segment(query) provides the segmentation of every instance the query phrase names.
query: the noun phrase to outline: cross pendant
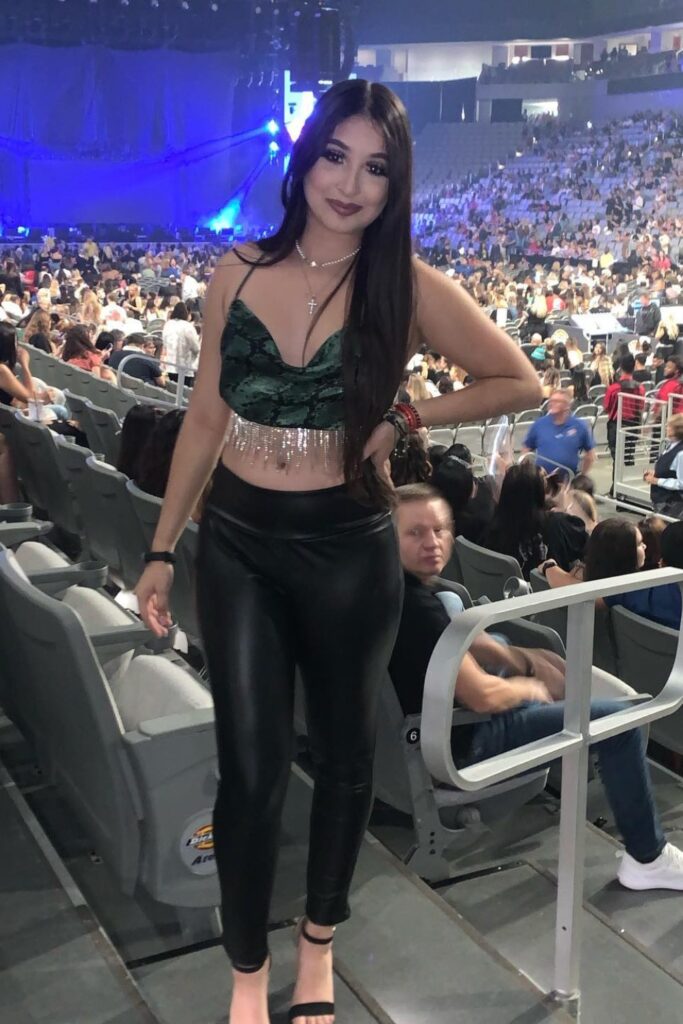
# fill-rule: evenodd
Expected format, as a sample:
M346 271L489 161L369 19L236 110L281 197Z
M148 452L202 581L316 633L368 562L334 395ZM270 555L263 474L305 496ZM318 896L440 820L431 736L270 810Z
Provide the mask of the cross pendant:
M309 316L313 316L318 306L318 303L315 297L311 296L308 302Z

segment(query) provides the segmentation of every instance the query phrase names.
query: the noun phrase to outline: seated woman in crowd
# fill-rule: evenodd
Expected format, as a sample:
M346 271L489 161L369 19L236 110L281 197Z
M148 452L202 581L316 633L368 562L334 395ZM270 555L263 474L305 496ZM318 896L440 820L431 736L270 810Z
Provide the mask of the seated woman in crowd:
M661 567L662 562L661 538L667 526L667 521L658 515L651 515L641 520L638 524L638 528L644 541L646 552L643 568L645 571Z
M81 318L83 322L98 325L102 322L102 307L96 294L92 289L86 288L81 293L80 299L81 303Z
M482 541L483 546L518 559L524 578L528 580L532 569L548 558L554 559L564 570L569 570L576 560L582 557L587 539L583 520L560 511L548 511L546 505L546 491L543 471L529 460L509 468L504 478L497 508L493 520Z
M548 366L545 370L541 382L543 398L548 399L553 393L561 388L561 375L559 370L552 366Z
M452 448L449 454L442 460L434 471L431 482L449 504L456 524L457 534L475 543L480 543L483 535L492 522L496 508L494 483L491 478L476 478L468 461L455 454Z
M611 517L597 524L593 530L587 542L583 559L566 571L551 556L538 567L553 588L573 584L577 582L605 579L621 575L626 575L639 571L644 568L646 553L645 544L640 529L627 521L617 517ZM604 604L601 598L598 602Z
M94 376L112 383L116 383L116 375L103 364L103 355L90 339L89 330L83 325L76 325L67 329L65 333L65 341L62 353L63 361L84 370L92 372Z
M410 402L414 403L418 401L423 401L433 396L424 378L418 373L411 373L408 378L405 389L409 397Z
M138 487L147 493L160 498L164 497L175 447L185 414L185 409L175 409L164 414L155 423L141 452L135 468L135 474L132 478ZM206 487L190 517L195 523L200 521L205 501L211 486L211 481Z
M160 407L149 404L137 404L130 409L123 420L119 443L119 453L116 468L130 479L136 481L140 479L139 465L142 453L155 425L162 417L163 411Z

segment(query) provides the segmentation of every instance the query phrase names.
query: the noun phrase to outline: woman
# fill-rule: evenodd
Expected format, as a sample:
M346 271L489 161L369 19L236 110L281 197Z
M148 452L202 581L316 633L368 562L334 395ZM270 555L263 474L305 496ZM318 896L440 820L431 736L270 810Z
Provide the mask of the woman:
M661 537L668 524L666 520L658 515L651 515L638 522L638 528L645 544L646 554L643 568L645 571L662 567Z
M540 390L527 359L448 278L413 257L411 242L411 141L404 106L384 85L350 79L322 96L293 149L283 187L284 219L276 234L221 257L206 296L203 337L197 380L179 437L150 561L137 587L142 618L158 636L167 633L174 546L217 463L213 486L202 517L198 562L198 605L215 706L221 780L214 815L217 866L222 889L224 944L234 968L230 1024L267 1024L267 925L282 805L290 774L294 663L298 662L307 698L310 742L315 768L306 913L299 930L298 973L290 1019L297 1024L333 1024L332 941L334 926L349 917L348 892L369 812L378 692L393 648L401 610L402 576L389 509L392 490L386 465L399 437L433 425L480 419L537 403ZM399 407L391 405L409 360L423 342L467 369L477 382L460 392Z
M170 316L163 328L162 337L163 348L162 353L162 361L166 363L169 371L169 378L178 381L178 368L182 366L189 381L193 381L198 359L200 344L196 329L190 321L191 317L185 302L179 301L174 306Z
M33 338L37 335L43 335L51 338L52 327L50 315L42 309L36 309L31 316L25 328L23 336L23 341L28 344L33 344Z
M133 283L128 286L127 292L127 296L124 302L124 308L130 317L136 319L140 319L145 307L145 302L141 294L140 286L136 283Z
M673 316L668 312L663 314L655 334L655 341L665 345L675 345L679 335L679 328L677 323Z
M61 357L64 362L84 370L92 372L94 376L112 383L116 383L116 375L103 364L103 354L92 342L87 328L83 325L74 325L66 330L64 344Z
M47 423L56 420L63 422L68 420L68 412L65 406L52 402L54 392L41 386L37 387L30 370L30 358L27 350L16 345L16 328L4 322L0 322L0 403L22 410L29 408L29 402L37 403L42 407L36 410ZM12 484L13 475L9 467L9 457L4 440L0 449L0 490L4 496L2 502L16 500L16 497L6 497L10 493L15 493L16 481ZM21 380L16 376L15 369L17 363L21 369ZM65 429L64 433L72 432Z
M543 471L530 461L509 467L504 479L495 515L483 542L486 547L517 558L524 578L528 580L531 570L546 558L553 559L567 570L583 553L587 538L583 522L576 517L559 511L548 511L546 507L546 491Z
M449 504L453 513L455 534L479 544L482 536L489 526L495 513L495 481L491 478L475 478L471 466L464 460L450 452L434 470L431 482L442 494Z
M612 517L597 524L592 532L586 545L584 559L573 567L571 571L567 571L552 558L545 559L538 567L552 588L574 584L581 581L592 581L630 574L642 570L645 564L646 550L644 541L639 529L631 523L617 517ZM598 598L596 604L606 607L603 598Z
M565 343L567 357L570 369L574 370L578 368L583 368L584 362L584 355L580 347L574 338L568 337Z
M551 366L545 369L541 383L542 391L542 395L544 399L548 399L554 392L561 388L561 375L559 370Z
M102 307L96 294L92 289L87 288L82 291L80 299L81 303L81 319L86 323L90 323L98 325L102 322Z
M683 518L683 414L677 413L669 418L666 428L666 446L657 459L654 466L645 472L643 478L650 486L650 495L653 506L657 513L675 518Z
M607 387L614 381L614 371L612 361L606 354L606 347L604 343L598 341L593 350L593 357L590 368L593 374L591 381L591 386L603 385Z
M423 377L417 373L410 373L405 389L412 403L421 402L430 399L432 396Z

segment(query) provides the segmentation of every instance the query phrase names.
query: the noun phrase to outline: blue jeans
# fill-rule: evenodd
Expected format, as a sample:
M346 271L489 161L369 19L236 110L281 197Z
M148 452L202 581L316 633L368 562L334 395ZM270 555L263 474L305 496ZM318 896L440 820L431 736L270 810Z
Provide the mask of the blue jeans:
M643 734L638 728L595 743L601 776L609 803L628 853L638 861L648 864L659 856L666 842L654 803L649 772L646 764ZM466 764L473 764L563 730L564 702L545 704L532 702L523 704L512 710L492 715L491 719L474 727ZM623 708L623 703L609 700L593 700L591 704L591 720L604 717Z

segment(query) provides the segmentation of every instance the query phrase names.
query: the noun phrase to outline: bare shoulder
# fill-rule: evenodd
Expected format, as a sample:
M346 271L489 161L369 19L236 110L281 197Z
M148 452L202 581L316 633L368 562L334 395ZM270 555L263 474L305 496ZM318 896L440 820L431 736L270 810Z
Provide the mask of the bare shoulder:
M212 304L217 303L225 313L242 281L252 265L263 254L257 243L242 243L222 255L216 263L211 279L208 299Z

